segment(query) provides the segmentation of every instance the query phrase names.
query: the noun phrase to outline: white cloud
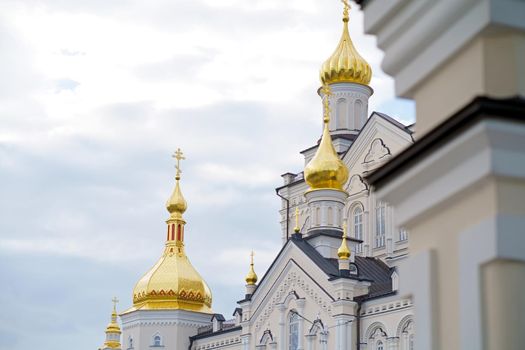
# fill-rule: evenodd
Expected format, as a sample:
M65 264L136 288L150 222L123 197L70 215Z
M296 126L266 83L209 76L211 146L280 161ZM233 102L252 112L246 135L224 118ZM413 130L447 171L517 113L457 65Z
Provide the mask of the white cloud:
M88 306L92 297L95 304L105 303L113 290L122 291L122 305L129 305L132 285L162 252L166 213L164 204L174 186L171 152L179 146L186 152L182 184L189 206L185 217L188 222L187 250L194 264L214 289L216 309L224 312L235 306L232 292L242 297L249 249L257 250L256 265L260 278L280 247L279 202L273 188L281 184L280 173L302 170L303 162L298 152L316 142L320 132L321 106L317 95L319 66L335 48L341 31L340 3L317 0L212 0L113 1L7 0L2 3L0 35L0 119L0 213L0 257L17 272L9 288L50 294L46 305L14 293L13 303L27 304L27 317L63 314L63 321L79 332L76 340L79 350L99 347L106 315ZM400 116L411 109L393 98L393 81L380 71L381 52L375 47L375 39L362 34L362 14L352 9L350 27L357 50L373 64L375 92L370 102L370 111L384 105ZM50 273L58 281L63 270L80 280L75 293L67 294L77 313L70 316L59 285L33 285L28 282ZM39 340L15 333L23 327L0 327L0 339L11 339L8 347L15 350L56 343L49 332L39 332ZM27 254L42 262L37 268L20 263ZM16 320L20 312L11 308L4 317ZM209 255L215 253L216 265L209 264ZM56 267L70 261L66 270Z

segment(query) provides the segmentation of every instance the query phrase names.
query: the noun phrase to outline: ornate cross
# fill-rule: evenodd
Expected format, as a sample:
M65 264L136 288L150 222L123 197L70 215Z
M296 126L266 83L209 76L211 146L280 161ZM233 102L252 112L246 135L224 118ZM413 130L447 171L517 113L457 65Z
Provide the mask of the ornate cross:
M179 147L174 154L171 156L176 159L177 162L175 167L177 171L176 174L176 178L177 180L180 179L180 175L182 172L180 168L180 161L186 159L183 155L183 153Z
M254 263L254 251L252 250L250 254L251 261L251 265L255 264Z
M347 236L347 224L345 220L343 223L343 238L346 238Z

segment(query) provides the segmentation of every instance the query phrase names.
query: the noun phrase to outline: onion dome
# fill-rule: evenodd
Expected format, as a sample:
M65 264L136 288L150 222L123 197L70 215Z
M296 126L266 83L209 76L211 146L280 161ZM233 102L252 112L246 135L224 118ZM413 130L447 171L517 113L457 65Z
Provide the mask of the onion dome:
M207 313L211 313L212 295L210 289L204 280L192 265L184 250L184 228L185 222L182 215L187 208L187 204L182 194L179 183L181 174L179 163L184 158L179 148L174 156L177 160L176 186L166 206L170 216L166 222L168 226L167 238L163 254L157 262L136 284L133 291L133 307L128 311L150 309L179 309Z
M348 260L350 257L351 253L348 247L347 242L346 227L346 223L344 223L343 226L343 233L341 246L339 248L337 253L340 260Z
M320 71L320 79L323 84L344 83L356 83L368 85L372 76L372 71L370 66L360 55L355 48L350 37L348 28L349 16L348 14L349 6L344 0L345 6L343 20L343 32L339 44L333 53L323 64Z
M254 267L254 253L252 250L251 255L251 260L249 272L245 278L247 285L255 285L258 279L258 277L255 272Z
M329 97L331 93L330 89L326 84L323 88L324 98L324 124L322 137L320 143L314 156L306 166L304 172L305 181L309 184L310 190L327 189L334 189L343 191L343 187L348 179L349 175L348 169L339 157L332 143L328 125L330 120Z

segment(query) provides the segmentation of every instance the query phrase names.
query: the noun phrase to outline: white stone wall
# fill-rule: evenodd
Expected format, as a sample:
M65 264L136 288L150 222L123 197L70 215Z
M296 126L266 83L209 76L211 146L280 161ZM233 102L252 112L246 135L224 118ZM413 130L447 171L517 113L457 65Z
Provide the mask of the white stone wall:
M181 310L140 310L121 315L122 325L122 349L130 349L130 338L134 344L132 349L140 350L147 349L155 345L155 336L159 336L164 350L188 349L189 343L189 337L197 334L197 328L210 325L212 315Z

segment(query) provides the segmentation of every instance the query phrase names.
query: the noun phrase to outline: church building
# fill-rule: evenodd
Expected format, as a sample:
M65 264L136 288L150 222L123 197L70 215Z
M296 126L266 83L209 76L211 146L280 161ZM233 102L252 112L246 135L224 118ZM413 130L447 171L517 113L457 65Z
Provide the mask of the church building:
M368 101L374 92L370 84L372 73L370 66L355 48L348 31L349 7L345 0L342 35L333 54L322 64L320 72L321 87L318 91L323 109L321 138L311 147L301 151L305 163L304 170L283 173L283 185L275 190L280 200L281 234L282 248L262 278L257 277L253 255L247 276L245 294L232 301L232 312L229 316L213 313L211 290L190 262L184 248L185 222L183 217L187 204L182 193L180 162L184 157L180 150L176 151L177 167L175 188L166 205L169 212L162 255L152 268L139 279L133 290L133 306L120 314L121 329L114 308L106 334L106 341L101 349L141 350L161 348L167 350L206 350L211 349L348 350L413 350L414 344L413 299L400 296L397 291L401 277L397 266L408 257L409 234L404 228L394 226L394 209L378 198L364 178L413 143L413 129L382 113L368 111Z

